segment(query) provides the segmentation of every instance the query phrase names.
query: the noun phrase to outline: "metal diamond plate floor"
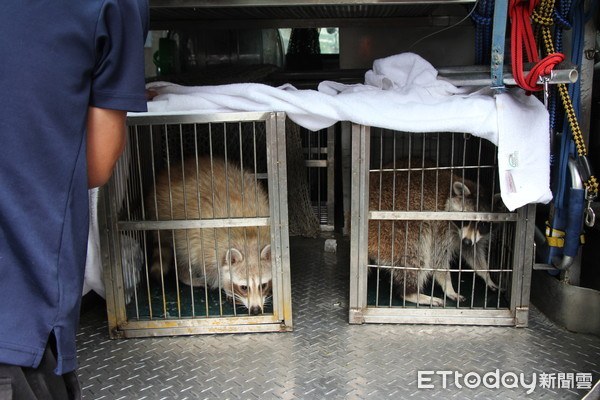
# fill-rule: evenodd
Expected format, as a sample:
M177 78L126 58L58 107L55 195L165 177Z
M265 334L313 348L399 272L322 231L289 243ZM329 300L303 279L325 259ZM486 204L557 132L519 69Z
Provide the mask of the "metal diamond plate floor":
M337 236L337 253L323 253L324 239L291 238L293 315L294 331L288 333L232 334L114 340L108 339L104 304L98 304L83 313L78 338L79 373L85 400L149 399L452 399L582 399L600 377L600 337L571 333L555 325L536 310L531 310L529 328L408 325L348 325L349 242ZM523 374L523 383L510 380Z

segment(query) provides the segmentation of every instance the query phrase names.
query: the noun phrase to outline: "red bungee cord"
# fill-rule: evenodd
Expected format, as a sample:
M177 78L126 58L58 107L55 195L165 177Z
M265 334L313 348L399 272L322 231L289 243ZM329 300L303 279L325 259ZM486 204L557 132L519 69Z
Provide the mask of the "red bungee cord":
M539 2L539 0L510 0L509 7L509 16L512 22L511 29L511 45L512 67L513 76L517 84L522 88L528 91L539 91L543 89L543 85L537 83L540 76L549 75L556 65L564 60L564 55L560 53L554 53L547 56L540 61L530 20L533 11ZM523 67L523 48L525 48L527 56L527 61L537 63L524 78Z

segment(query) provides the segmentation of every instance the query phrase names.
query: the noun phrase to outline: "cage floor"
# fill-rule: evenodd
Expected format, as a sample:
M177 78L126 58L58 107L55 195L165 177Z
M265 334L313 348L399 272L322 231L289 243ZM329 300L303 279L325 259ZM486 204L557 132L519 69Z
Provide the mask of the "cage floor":
M108 340L104 303L96 303L82 314L78 342L79 373L85 399L323 399L433 399L450 398L473 399L581 399L600 377L600 337L569 332L553 324L534 308L530 311L529 328L463 326L348 324L349 272L349 241L337 236L337 253L323 253L324 239L291 238L293 316L294 331L286 333L230 334ZM462 379L470 373L469 378L488 376L487 385ZM511 376L523 376L525 386L511 381ZM433 386L419 389L419 371L423 371L421 383ZM498 388L493 382L498 375ZM536 385L532 388L534 373Z

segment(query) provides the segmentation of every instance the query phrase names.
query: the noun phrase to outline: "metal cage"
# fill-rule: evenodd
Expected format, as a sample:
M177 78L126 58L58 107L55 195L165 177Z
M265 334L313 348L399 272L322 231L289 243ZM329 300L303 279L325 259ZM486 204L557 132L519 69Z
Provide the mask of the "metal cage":
M495 146L486 140L462 133L406 133L358 125L352 125L351 279L349 316L351 323L404 323L527 326L530 283L533 258L533 237L535 206L529 205L509 213L500 200Z
M272 112L166 115L134 114L127 118L129 133L127 149L117 165L110 182L102 188L99 204L99 218L109 329L111 338L214 333L284 331L292 330L287 213L287 188L285 148L285 114Z

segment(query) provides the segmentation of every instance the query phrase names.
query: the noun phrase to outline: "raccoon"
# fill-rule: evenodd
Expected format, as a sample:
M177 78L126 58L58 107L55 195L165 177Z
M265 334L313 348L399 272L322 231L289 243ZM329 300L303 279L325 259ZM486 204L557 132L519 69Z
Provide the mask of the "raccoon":
M265 303L270 298L272 277L270 234L268 226L189 229L154 231L154 253L150 273L154 279L159 280L170 271L172 264L176 264L178 280L188 285L223 290L229 300L245 306L253 316L263 312ZM269 217L268 195L250 172L231 162L226 162L223 158L195 157L174 164L167 168L157 177L155 185L146 197L146 209L151 220L182 220L247 217Z
M368 228L368 255L372 262L383 265L407 268L391 272L393 282L403 298L414 303L440 306L444 304L444 299L425 295L422 290L432 275L436 283L441 286L446 296L455 301L466 301L465 297L455 292L449 271L450 263L460 254L493 291L499 289L490 277L487 259L487 251L491 233L489 223L474 221L439 221L433 220L411 221L370 220ZM410 167L419 169L407 172L408 161L403 160L382 167L386 172L370 172L369 210L422 211L490 211L490 200L476 199L483 192L476 184L453 173L448 169L438 169L432 161L414 160Z

